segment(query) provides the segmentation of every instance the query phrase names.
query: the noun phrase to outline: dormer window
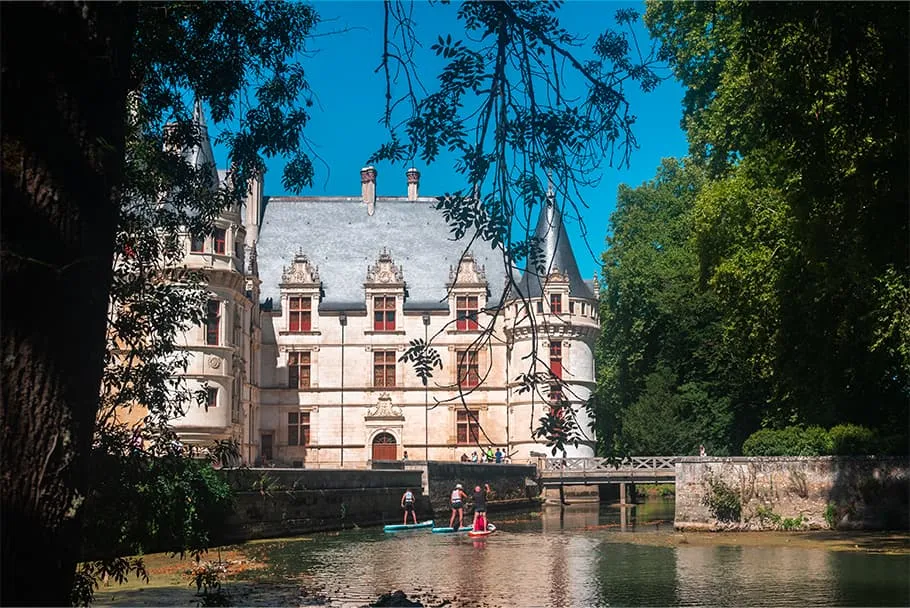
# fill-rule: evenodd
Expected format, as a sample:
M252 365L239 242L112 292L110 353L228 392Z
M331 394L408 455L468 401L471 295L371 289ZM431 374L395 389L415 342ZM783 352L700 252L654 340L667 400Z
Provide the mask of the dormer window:
M312 328L312 317L311 315L312 297L289 297L289 332L309 332Z
M214 252L217 254L224 254L226 251L226 229L216 228L213 234L213 238Z
M395 297L389 296L379 296L374 298L374 331L395 331L396 314Z
M456 296L456 329L460 331L469 331L478 329L478 296Z

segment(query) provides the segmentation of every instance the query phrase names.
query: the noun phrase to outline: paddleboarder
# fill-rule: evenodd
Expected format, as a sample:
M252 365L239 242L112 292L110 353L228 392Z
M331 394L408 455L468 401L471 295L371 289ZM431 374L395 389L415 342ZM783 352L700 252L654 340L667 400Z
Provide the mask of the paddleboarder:
M487 493L491 491L489 484L485 483L483 489L479 485L475 487L473 496L474 510L473 529L476 531L486 530L487 523L486 518L486 514L487 508L486 503Z
M404 510L404 518L403 525L407 525L408 514L410 513L416 526L417 523L415 507L415 497L413 493L410 489L406 489L401 499L401 506Z
M467 495L463 490L462 484L458 483L451 494L451 503L452 513L450 519L450 528L457 530L463 526L463 508L464 500L467 499ZM456 514L457 514L459 523L457 529L454 525Z

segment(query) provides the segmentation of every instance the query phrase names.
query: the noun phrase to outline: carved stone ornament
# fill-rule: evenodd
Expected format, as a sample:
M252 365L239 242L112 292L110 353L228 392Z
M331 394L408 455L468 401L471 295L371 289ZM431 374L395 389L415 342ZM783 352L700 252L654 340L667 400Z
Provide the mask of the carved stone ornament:
M403 285L404 282L402 269L394 263L388 250L384 248L380 253L377 263L367 269L366 283L390 285Z
M401 408L392 404L392 400L388 393L382 393L379 398L377 404L369 409L365 417L366 419L375 418L381 418L385 419L392 418L402 418L403 414Z
M561 283L568 284L570 281L568 273L562 271L557 267L554 266L551 271L547 276L546 281L547 284L552 284Z
M488 284L484 265L478 265L472 253L468 252L464 256L460 261L457 269L450 265L448 287L455 285L484 286Z
M216 369L220 368L221 364L221 359L218 357L214 357L214 356L209 358L209 365L212 369Z
M290 266L283 267L282 278L281 285L314 285L319 284L320 280L318 267L310 262L307 256L300 251L297 252Z

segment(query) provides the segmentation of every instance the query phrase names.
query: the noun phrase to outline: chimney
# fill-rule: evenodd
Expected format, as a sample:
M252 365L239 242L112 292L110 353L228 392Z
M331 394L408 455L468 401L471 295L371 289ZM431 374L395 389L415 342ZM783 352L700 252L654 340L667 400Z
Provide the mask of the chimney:
M368 204L374 204L376 199L376 186L377 170L372 166L368 166L360 170L362 189L362 201Z
M408 189L407 189L409 201L416 201L419 195L419 188L420 172L415 168L413 167L408 169L406 173L407 179Z

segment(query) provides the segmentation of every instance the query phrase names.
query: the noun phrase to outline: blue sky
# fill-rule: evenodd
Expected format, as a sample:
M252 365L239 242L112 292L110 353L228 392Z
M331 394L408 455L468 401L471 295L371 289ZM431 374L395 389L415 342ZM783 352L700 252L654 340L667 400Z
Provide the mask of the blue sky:
M306 134L317 156L314 185L299 194L309 195L358 195L360 190L359 171L373 151L386 140L386 132L379 122L383 108L385 88L383 75L375 72L382 53L383 6L380 1L366 2L318 2L314 4L322 21L310 46L312 52L302 62L316 97ZM587 246L577 223L567 219L567 225L582 275L589 280L597 271L619 183L637 185L651 178L662 158L686 154L686 140L680 127L682 87L672 78L647 95L634 88L626 89L633 111L638 117L635 132L640 148L633 152L629 168L603 167L599 186L584 194L589 208L583 213L587 231ZM634 8L643 13L644 3L569 1L559 12L561 22L570 32L588 36L588 47L600 32L615 25L614 14L618 8ZM428 6L417 3L415 12L416 28L424 49L428 49L438 35L457 32L453 7ZM460 187L449 161L444 157L429 166L415 165L421 172L420 193L433 196ZM392 196L406 194L405 165L378 164L377 194ZM281 183L283 159L270 159L264 190L269 195L294 194L283 190ZM422 73L425 82L431 87L437 65L428 63ZM642 23L637 31L640 43L649 43ZM218 162L227 164L224 149L215 149Z

